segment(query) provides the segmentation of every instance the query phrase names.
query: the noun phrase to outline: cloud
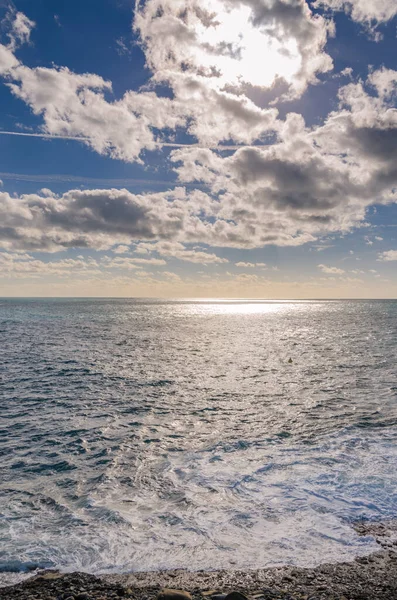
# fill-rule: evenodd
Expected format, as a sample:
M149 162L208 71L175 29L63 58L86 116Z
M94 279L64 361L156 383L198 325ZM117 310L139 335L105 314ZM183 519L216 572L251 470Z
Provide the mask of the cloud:
M93 258L84 259L80 257L76 259L69 258L47 262L35 258L28 254L0 252L0 277L5 278L24 279L26 278L33 279L51 276L52 277L79 276L86 277L101 274L101 264Z
M153 92L140 93L129 91L118 101L107 100L105 94L111 94L113 85L98 75L90 74L77 75L66 68L31 68L12 62L12 55L2 57L0 52L0 64L4 64L3 69L7 69L8 85L13 94L29 105L34 113L43 117L45 133L57 136L76 136L98 153L128 162L139 161L139 156L143 149L153 150L157 148L157 140L153 128L174 128L185 123L185 119L178 114L177 105L167 98L159 98Z
M140 34L148 65L153 72L156 80L169 81L173 87L176 80L186 93L192 81L196 80L196 88L203 85L208 89L222 91L227 87L244 91L244 85L270 88L279 77L288 85L293 95L300 95L310 83L315 83L317 74L329 71L332 67L332 60L324 51L328 33L332 30L331 25L320 15L313 16L305 0L243 0L236 2L229 0L185 0L148 0L135 16L134 29ZM255 68L258 54L266 55L268 59L262 68ZM193 101L196 89L192 88L190 93Z
M116 254L124 254L130 251L130 247L125 245L119 245L114 248L112 248L112 252Z
M318 267L321 271L327 274L331 274L338 275L344 274L345 272L344 270L336 267L332 267L321 264L319 264Z
M380 253L378 256L378 261L384 262L397 261L397 250L391 250Z
M178 242L173 242L163 241L152 245L146 244L145 247L149 252L156 251L158 254L180 260L200 264L220 264L229 262L227 259L219 257L215 254L197 250L195 249L188 249L182 244ZM144 259L139 259L143 261Z
M0 76L8 75L12 69L18 66L19 62L10 49L5 46L0 44Z
M226 262L215 254L189 248L197 243L218 247L259 248L266 245L293 246L315 241L321 236L365 225L366 211L370 205L397 201L397 112L394 106L397 71L382 68L371 72L366 82L350 83L339 90L339 107L328 115L323 125L308 128L302 116L291 112L282 122L274 109L262 109L245 95L247 85L258 85L249 69L256 63L246 59L239 39L248 44L250 34L263 36L262 44L274 44L275 53L284 38L295 47L301 69L287 77L290 94L299 93L329 61L323 51L330 25L320 16L313 15L304 0L242 0L238 2L219 0L210 5L190 0L148 0L136 17L135 27L140 33L148 64L153 72L152 84L167 82L174 94L172 98L158 97L154 91L126 92L120 100L113 100L111 83L92 73L76 74L65 68L30 68L18 62L10 49L0 45L0 67L12 92L43 118L44 128L50 135L84 136L84 142L97 152L126 161L140 161L143 149L157 149L162 134L182 127L207 144L229 139L248 144L273 132L272 143L242 148L228 156L207 148L185 147L171 152L171 163L181 182L208 186L209 193L180 187L156 194L136 194L116 189L72 190L58 197L51 193L31 194L15 198L0 192L0 238L3 248L54 251L70 247L108 248L133 242L160 242L156 253L186 261L205 264ZM233 46L226 28L217 24L220 16L243 34ZM241 78L233 76L236 60L241 68ZM220 73L211 69L213 60L220 60Z
M258 247L272 243L279 245L296 245L315 240L319 236L339 231L346 232L365 223L367 208L373 204L397 202L397 117L393 97L390 93L391 83L397 81L397 71L387 73L387 85L384 85L384 69L372 73L366 83L348 84L339 90L340 108L329 114L323 125L307 128L301 115L290 113L280 129L275 144L240 149L231 156L223 157L211 150L184 148L173 151L171 157L180 181L198 181L206 183L219 200L217 215L227 221L239 224L238 232Z
M49 192L12 198L5 192L0 193L0 240L8 248L54 250L70 247L106 248L142 241L163 243L157 251L179 259L206 264L226 261L213 254L189 249L184 245L198 243L216 247L259 248L266 245L291 246L317 241L318 237L335 232L349 232L354 227L365 225L366 211L372 204L397 202L397 115L388 86L379 83L384 75L373 72L366 83L350 84L340 89L340 108L330 114L323 125L308 129L301 115L289 114L281 127L275 144L240 149L230 156L222 156L208 149L188 147L171 152L171 160L181 182L203 182L209 187L209 194L197 189L175 188L167 192L139 194L117 189L71 190L58 197ZM387 81L397 81L397 72L387 73ZM164 243L176 243L184 246L168 246Z
M0 70L13 94L27 104L35 114L43 118L43 134L77 138L100 154L128 162L141 161L141 152L158 148L164 134L182 127L202 144L212 146L229 139L237 143L251 143L278 131L278 109L258 106L247 95L246 85L268 89L282 77L292 97L301 95L308 85L317 83L317 74L329 71L333 64L324 49L331 26L322 16L312 14L305 0L274 0L271 4L263 0L246 0L236 3L229 0L183 0L179 3L168 0L149 0L135 15L134 28L139 34L152 76L147 88L165 84L172 89L173 98L161 97L154 91L128 91L119 99L113 99L112 83L92 73L75 74L66 67L29 67L20 63L13 53L19 43L29 41L30 31L35 24L20 12L15 14L11 25L14 42L8 46L0 46ZM267 55L266 67L256 68L258 48Z
M384 23L390 20L397 15L397 6L395 0L317 0L314 6L328 8L335 11L344 11L349 14L354 21L363 23L370 26L373 22L378 23Z
M90 257L79 256L76 258L53 259L49 261L40 260L26 253L15 253L0 251L0 277L7 278L15 278L19 279L24 278L63 277L67 276L80 277L92 277L101 276L108 271L123 271L127 272L136 271L135 275L149 274L146 272L142 271L141 261L132 258L103 256L97 259ZM165 266L167 261L159 259L152 259L145 261L146 266Z
M30 35L32 30L35 26L35 23L27 17L24 13L11 9L6 16L5 21L8 31L7 35L10 41L8 48L13 51L21 45L30 42Z
M164 241L155 248L162 254L189 261L205 263L216 262L221 263L227 260L209 253L186 249L181 243L204 243L221 246L238 244L239 237L235 232L240 229L238 224L229 223L214 216L218 203L201 192L194 191L188 194L184 188L176 188L172 191L153 194L133 194L126 190L71 190L60 196L45 194L27 194L15 199L5 192L0 192L0 245L6 249L56 251L73 247L104 249L113 247L117 244L128 245L135 240ZM166 245L171 241L176 243Z
M267 266L266 263L258 263L242 262L238 262L234 265L240 268L258 268L256 267L264 268Z
M125 190L116 190L71 190L60 197L34 194L13 198L6 192L0 192L0 239L5 247L53 251L70 247L110 247L117 243L128 243L134 239L167 239L186 234L189 227L194 231L201 223L194 213L194 204L185 204L181 201L186 198L184 190L177 189L169 193L141 195L135 195Z
M132 270L141 269L142 265L147 266L153 265L154 266L162 266L166 265L166 261L161 259L136 259L128 257L104 257L103 262L107 268L116 269L123 269Z

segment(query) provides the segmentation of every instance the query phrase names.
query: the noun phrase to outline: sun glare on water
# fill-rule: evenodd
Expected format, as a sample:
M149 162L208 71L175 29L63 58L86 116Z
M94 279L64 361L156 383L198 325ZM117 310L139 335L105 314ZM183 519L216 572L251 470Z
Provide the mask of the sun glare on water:
M217 76L215 80L217 84L232 85L250 84L254 86L267 87L271 86L277 77L281 77L290 83L301 67L301 58L295 39L283 39L282 42L273 35L274 31L255 26L252 21L252 11L247 5L227 10L223 2L212 0L208 5L209 12L214 15L210 26L198 19L195 29L197 43L194 52L196 64L201 66L206 73L215 72Z

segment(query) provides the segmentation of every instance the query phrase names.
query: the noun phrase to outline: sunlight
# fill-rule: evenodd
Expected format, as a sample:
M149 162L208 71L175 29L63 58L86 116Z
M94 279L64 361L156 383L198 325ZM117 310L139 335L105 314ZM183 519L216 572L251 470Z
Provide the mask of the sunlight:
M253 25L251 17L253 11L247 6L241 6L228 11L222 1L212 0L210 5L214 15L210 26L198 19L195 28L197 44L193 52L197 66L204 68L206 75L216 73L216 83L224 85L240 85L247 83L255 86L270 87L278 76L290 82L300 69L301 65L301 57L299 53L296 40L292 39L285 39L281 42L274 36L275 30L274 26L266 31Z
M198 302L180 305L181 312L196 315L200 314L211 315L252 315L278 313L285 311L289 311L296 307L296 303L286 302L263 302L253 301L249 302L239 301L220 300L216 299L212 300L208 299L207 300L199 299Z

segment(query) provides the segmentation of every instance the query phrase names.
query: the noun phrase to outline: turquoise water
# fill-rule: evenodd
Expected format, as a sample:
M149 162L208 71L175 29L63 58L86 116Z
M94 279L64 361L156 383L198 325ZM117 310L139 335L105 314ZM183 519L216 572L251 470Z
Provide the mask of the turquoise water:
M0 414L0 569L6 582L9 573L40 567L106 572L186 567L191 569L260 567L280 564L313 565L325 561L347 560L375 549L373 538L359 538L350 525L354 520L397 517L397 302L380 301L304 302L165 302L126 300L8 300L0 300Z

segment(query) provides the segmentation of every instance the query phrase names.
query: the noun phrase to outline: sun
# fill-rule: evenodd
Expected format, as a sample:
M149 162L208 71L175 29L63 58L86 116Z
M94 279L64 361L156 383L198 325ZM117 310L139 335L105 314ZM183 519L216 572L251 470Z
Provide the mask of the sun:
M193 62L196 68L207 76L212 77L217 86L240 86L246 84L262 87L270 87L278 77L282 78L290 84L301 68L302 59L295 39L280 38L280 31L276 31L276 26L270 23L262 27L254 25L252 18L252 11L248 6L240 5L229 7L219 0L212 0L207 5L208 12L212 17L210 23L205 22L196 15L194 24L195 42L191 49Z

